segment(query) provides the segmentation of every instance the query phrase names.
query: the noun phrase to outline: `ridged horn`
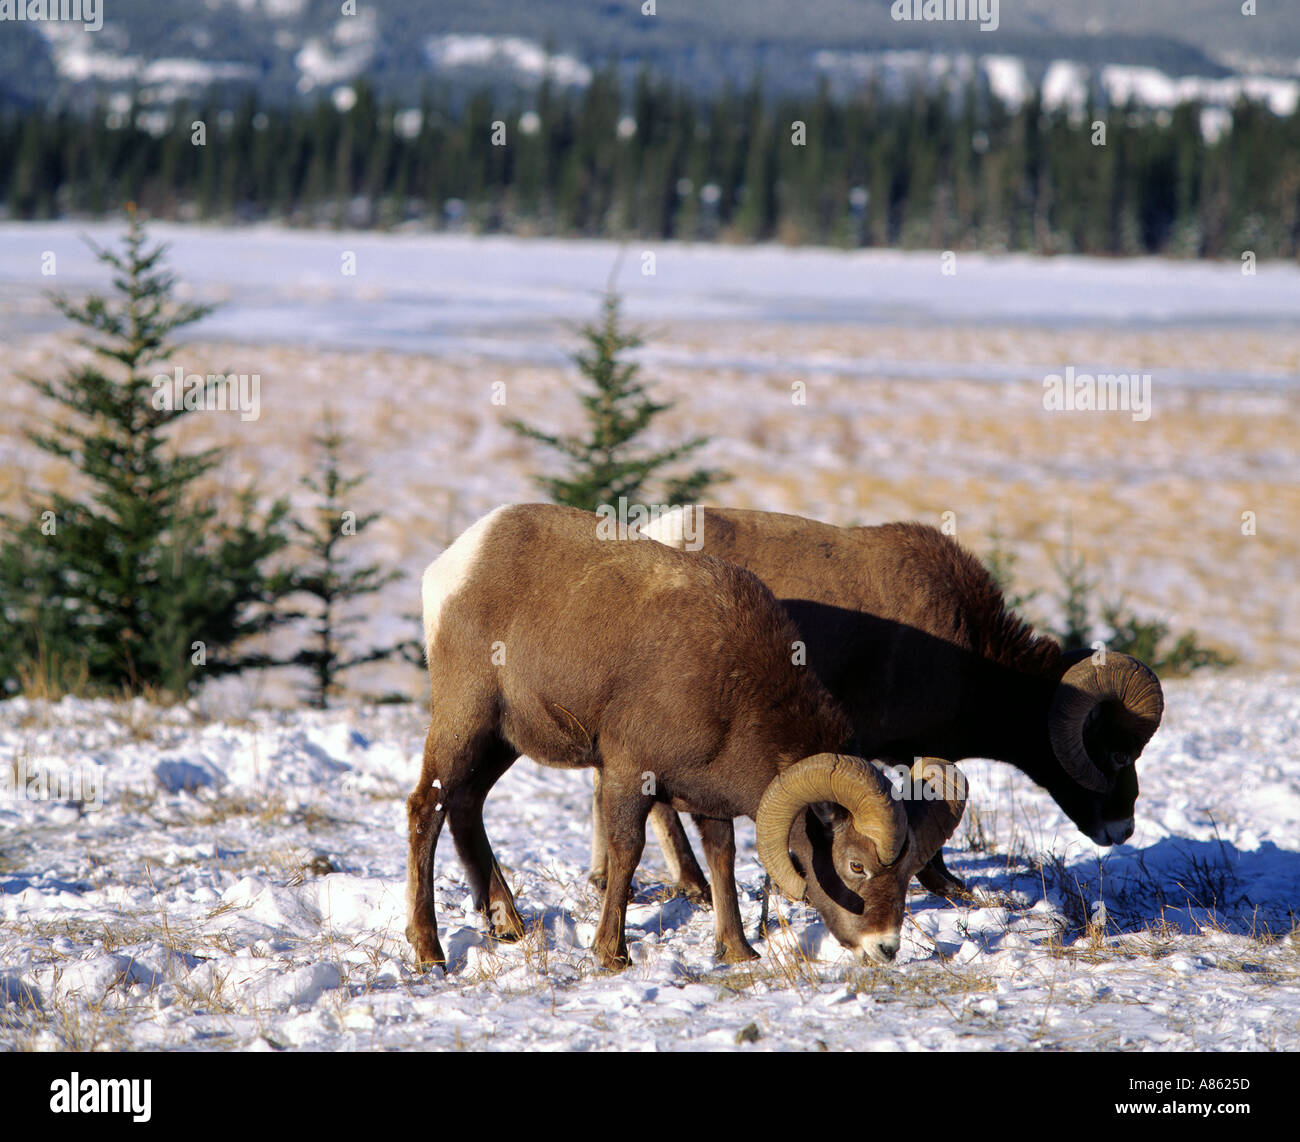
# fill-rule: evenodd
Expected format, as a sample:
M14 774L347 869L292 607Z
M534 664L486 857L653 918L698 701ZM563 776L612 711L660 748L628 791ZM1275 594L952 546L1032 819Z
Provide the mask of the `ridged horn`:
M911 767L912 800L909 804L908 818L916 843L916 859L923 865L942 848L955 831L963 815L967 800L968 786L964 773L952 762L937 757L918 757ZM922 782L931 788L928 794L919 792L918 787Z
M779 773L766 788L756 816L757 855L780 890L795 901L804 897L806 879L797 872L789 856L789 831L798 812L813 804L832 801L850 812L854 829L874 842L881 861L889 864L899 853L907 837L907 816L888 779L863 758L826 752L805 758Z
M1145 664L1130 656L1118 653L1107 653L1101 665L1089 657L1070 667L1060 681L1049 714L1049 735L1053 749L1063 768L1082 785L1098 793L1108 793L1115 780L1103 772L1085 748L1084 733L1090 715L1104 703L1113 703L1118 709L1111 720L1121 736L1117 744L1126 747L1137 746L1109 759L1114 764L1129 764L1158 728L1164 708L1162 691L1157 677Z

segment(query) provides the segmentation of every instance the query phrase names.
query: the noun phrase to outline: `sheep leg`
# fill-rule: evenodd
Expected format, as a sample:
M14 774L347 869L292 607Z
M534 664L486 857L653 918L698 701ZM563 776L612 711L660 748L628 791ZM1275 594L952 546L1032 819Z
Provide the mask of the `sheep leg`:
M525 929L512 895L490 845L483 822L483 806L488 792L519 756L512 748L498 742L483 753L466 781L447 791L446 804L454 843L466 871L475 909L485 916L491 937L501 940L514 940L523 935Z
M607 887L608 843L601 802L603 783L602 772L598 767L593 770L592 832L592 854L588 880L599 892L604 893ZM634 893L633 885L629 885L628 900L632 900Z
M446 815L441 788L433 783L439 780L435 759L437 751L432 725L426 739L420 777L416 789L407 799L409 848L407 893L408 919L406 935L415 952L417 967L446 966L446 958L438 938L434 890L434 857L439 835Z
M917 877L922 886L932 893L946 899L959 899L968 895L966 885L948 870L944 862L941 848L918 873Z
M645 824L652 802L634 785L629 792L619 795L608 776L603 784L601 810L604 817L608 843L608 879L593 945L597 961L603 969L613 971L625 969L631 962L626 943L625 928L628 897L633 875L643 853L645 838Z
M649 820L665 857L676 893L684 896L693 903L702 904L710 899L710 886L695 857L685 830L678 815L666 804L656 804L651 811Z
M679 818L667 805L657 804L651 811L649 820L664 854L675 893L684 896L694 904L707 904L710 892L708 881L698 863ZM595 768L592 810L592 852L588 881L603 892L607 883L607 838L601 807L602 774Z
M735 851L734 827L732 820L705 817L693 814L693 819L700 833L712 881L713 906L715 915L715 957L727 963L738 963L759 958L758 953L745 941L734 875Z
M602 793L602 777L600 768L592 769L593 781L592 812L592 836L591 857L588 881L600 891L604 892L607 882L608 844L601 803Z

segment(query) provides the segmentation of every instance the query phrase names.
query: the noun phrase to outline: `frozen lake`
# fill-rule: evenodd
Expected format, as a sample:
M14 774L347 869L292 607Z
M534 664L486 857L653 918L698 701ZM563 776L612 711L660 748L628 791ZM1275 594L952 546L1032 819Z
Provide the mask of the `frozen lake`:
M437 355L466 354L553 364L567 358L567 326L591 319L605 284L613 278L634 321L745 324L1121 326L1125 328L1224 324L1269 327L1300 325L1300 266L1263 263L1251 277L1238 264L957 254L948 275L940 252L853 251L696 245L633 241L623 248L606 241L540 240L417 233L299 232L270 227L227 229L159 224L150 235L171 244L169 263L188 292L221 308L188 335L207 339L284 342L335 348L376 348ZM117 223L0 224L0 336L60 329L60 320L40 294L51 287L74 292L107 286L108 279L81 237L113 245L123 230ZM881 360L750 359L733 347L723 358L708 357L703 363L762 371L777 366L879 372ZM1295 383L1294 375L1247 369L1226 377L1221 371L1165 373L1163 379L1204 386L1280 387ZM916 359L888 363L892 375L997 379L1003 372L980 363L935 365ZM53 253L57 274L41 275L42 260Z

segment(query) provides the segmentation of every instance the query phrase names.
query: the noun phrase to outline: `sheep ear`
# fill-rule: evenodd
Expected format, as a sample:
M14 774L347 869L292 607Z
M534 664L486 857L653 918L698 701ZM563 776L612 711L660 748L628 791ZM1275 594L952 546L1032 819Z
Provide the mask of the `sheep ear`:
M967 799L967 782L964 775L956 765L943 759L927 757L915 760L909 775L909 795L904 802L914 840L914 855L922 866L935 854L939 851L955 831L963 815Z

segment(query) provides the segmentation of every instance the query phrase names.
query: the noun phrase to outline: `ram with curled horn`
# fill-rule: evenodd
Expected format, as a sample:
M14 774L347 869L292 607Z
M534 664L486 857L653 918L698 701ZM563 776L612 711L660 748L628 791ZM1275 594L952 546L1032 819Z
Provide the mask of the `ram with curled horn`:
M647 538L728 561L753 572L772 590L798 629L806 660L853 722L853 752L903 761L929 753L951 759L981 757L1010 763L1047 791L1081 831L1101 846L1123 842L1133 833L1138 784L1135 762L1160 724L1164 704L1159 680L1144 663L1120 653L1063 652L1054 638L1038 636L1010 609L986 568L954 539L918 522L842 528L791 515L719 508L674 509L643 530ZM668 808L658 806L650 818L681 889L691 896L704 890L706 883L679 823ZM942 895L958 894L964 886L947 871L939 850L919 876L924 886ZM599 883L604 865L597 819L591 874Z
M757 854L772 880L786 896L813 904L839 943L859 949L865 958L878 962L892 960L898 951L907 889L912 877L931 859L957 827L966 804L966 781L957 766L939 758L918 758L899 787L887 779L880 766L855 756L825 754L806 759L778 774L765 791L756 817Z
M645 821L656 804L693 814L710 868L718 956L730 963L755 957L743 934L734 876L734 817L755 818L761 858L784 891L815 906L835 938L864 957L886 962L897 953L907 882L955 830L966 798L956 768L935 760L918 779L928 795L905 798L877 764L843 752L853 727L813 672L790 661L798 632L758 577L726 561L676 552L657 543L601 540L594 515L554 505L534 504L498 508L469 529L425 571L422 587L432 712L419 783L409 799L408 935L420 964L445 964L435 915L434 860L442 824L448 822L476 904L497 939L515 939L525 927L484 830L483 804L491 788L521 754L559 768L594 767L602 774L601 814L608 842L608 885L593 945L598 963L613 970L630 963L624 928L628 891L644 845Z

